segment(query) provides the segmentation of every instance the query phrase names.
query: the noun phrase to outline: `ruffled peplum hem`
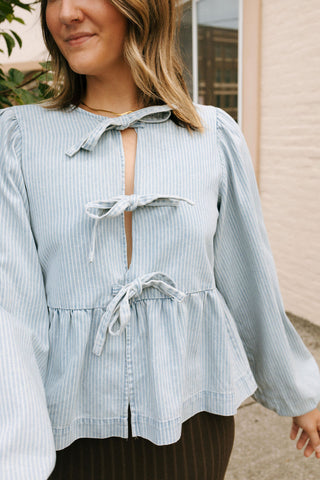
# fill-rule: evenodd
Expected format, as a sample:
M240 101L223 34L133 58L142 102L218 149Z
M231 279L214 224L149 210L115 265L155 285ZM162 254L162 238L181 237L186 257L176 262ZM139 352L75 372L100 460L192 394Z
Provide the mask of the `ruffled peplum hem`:
M93 353L97 331L108 308L62 309L49 307L50 327L50 350L46 382L47 402L57 449L64 448L80 437L104 438L112 436L128 437L128 407L130 403L132 435L146 438L158 445L173 443L180 438L182 422L201 411L224 415L234 415L239 405L255 391L257 387L235 324L220 293L215 288L185 294L183 301L149 290L149 296L131 298L129 321L119 335L111 335L107 329L104 347L99 357Z

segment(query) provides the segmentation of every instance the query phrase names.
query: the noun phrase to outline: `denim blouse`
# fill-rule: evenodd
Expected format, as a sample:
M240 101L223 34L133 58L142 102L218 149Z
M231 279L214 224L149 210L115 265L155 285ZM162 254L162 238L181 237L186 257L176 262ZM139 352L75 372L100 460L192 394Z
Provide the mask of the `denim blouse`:
M66 111L45 109L37 104L1 110L0 122L0 479L46 479L54 467L56 450L65 448L78 438L128 437L128 408L130 404L132 435L143 437L158 445L170 444L180 439L182 422L201 411L229 416L235 414L240 404L251 395L263 405L281 415L294 416L314 409L320 398L320 379L317 365L286 316L264 222L253 167L245 140L237 123L225 111L209 106L196 106L203 122L204 132L190 132L176 124L167 105L148 107L117 118L106 118L78 108ZM134 195L125 195L125 162L121 131L129 127L136 129L138 139L135 168ZM124 211L132 211L132 261L128 269Z

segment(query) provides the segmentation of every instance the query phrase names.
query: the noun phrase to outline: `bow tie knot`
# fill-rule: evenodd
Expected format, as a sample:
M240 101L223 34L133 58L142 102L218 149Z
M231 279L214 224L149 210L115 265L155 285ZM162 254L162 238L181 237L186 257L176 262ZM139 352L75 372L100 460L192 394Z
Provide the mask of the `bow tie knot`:
M144 108L115 118L104 117L101 121L99 117L99 123L83 138L66 151L67 156L72 157L82 149L88 151L93 151L104 133L111 130L124 130L128 128L139 128L148 123L161 123L166 121L170 118L172 109L167 105L158 105Z
M156 207L167 207L178 206L182 200L194 206L194 202L186 198L174 195L169 195L149 194L143 195L133 194L131 195L121 195L105 200L100 200L86 203L85 210L87 215L94 219L95 219L92 236L91 247L89 258L90 263L92 263L94 258L95 245L96 241L96 232L99 221L107 217L115 217L121 214L125 211L133 211L139 207L148 205Z
M154 287L162 293L181 303L187 295L176 288L175 283L169 276L161 272L152 272L136 278L129 284L122 286L108 306L100 321L95 339L93 351L94 355L101 356L106 339L107 330L111 335L116 336L121 334L126 327L130 320L131 313L130 306L130 301L133 297L140 296L144 288ZM113 329L117 323L120 325L117 329Z
M132 283L131 288L134 295L136 295L140 296L142 292L143 288L142 286L142 282L140 277L137 277Z

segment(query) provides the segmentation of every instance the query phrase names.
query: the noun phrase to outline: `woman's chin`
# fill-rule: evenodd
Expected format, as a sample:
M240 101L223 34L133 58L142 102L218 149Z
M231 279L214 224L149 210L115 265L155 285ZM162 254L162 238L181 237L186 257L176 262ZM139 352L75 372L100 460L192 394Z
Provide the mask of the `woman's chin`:
M84 65L76 63L73 63L69 62L69 66L71 70L75 73L82 75L89 75L92 70L92 69L89 68L88 65Z
M93 76L97 77L102 76L106 73L104 69L99 68L98 69L96 64L91 65L87 63L69 62L69 66L73 72L82 75L89 76Z
M72 71L78 74L85 75L92 75L97 69L97 64L90 59L85 57L87 56L78 54L76 55L63 55L66 60L69 66Z

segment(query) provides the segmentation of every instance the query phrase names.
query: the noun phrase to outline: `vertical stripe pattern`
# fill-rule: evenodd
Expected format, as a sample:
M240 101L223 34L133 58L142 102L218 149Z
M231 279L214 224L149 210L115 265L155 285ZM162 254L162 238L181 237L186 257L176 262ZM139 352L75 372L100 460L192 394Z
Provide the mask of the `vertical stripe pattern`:
M102 440L96 439L79 439L70 446L58 452L56 466L48 480L70 480L74 478L78 480L97 480L101 479L114 480L223 480L232 450L234 438L234 417L223 417L212 414L201 412L182 424L182 430L181 437L176 443L164 446L158 446L142 438L129 437L128 439L110 438ZM101 457L106 459L104 469L101 468Z
M142 438L159 447L178 443L183 423L201 411L222 416L233 416L244 399L253 394L259 402L282 415L294 416L314 409L320 398L320 377L317 365L286 317L262 214L258 191L248 149L238 125L223 111L213 107L197 106L205 128L192 134L171 121L171 108L166 105L147 107L115 119L109 119L78 108L71 110L48 110L38 105L11 107L0 112L0 476L4 480L43 480L52 471L57 451L65 449L80 438L104 439L110 437L128 438L128 408L130 404L132 436ZM130 126L138 132L133 195L125 195L125 162L121 131ZM182 456L171 462L188 470L199 466L193 451L200 453L212 443L191 442L197 436L191 432L190 451L181 451ZM132 211L132 260L128 270L124 211ZM141 459L142 475L154 454L146 450ZM167 462L157 462L161 475L168 476ZM94 463L109 468L104 457ZM129 461L130 455L123 465L127 476Z

